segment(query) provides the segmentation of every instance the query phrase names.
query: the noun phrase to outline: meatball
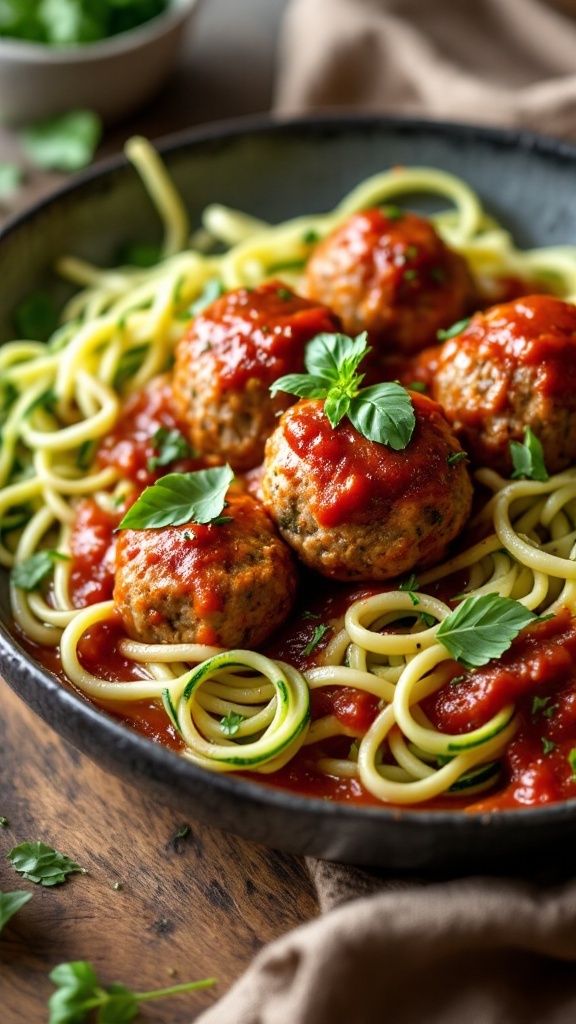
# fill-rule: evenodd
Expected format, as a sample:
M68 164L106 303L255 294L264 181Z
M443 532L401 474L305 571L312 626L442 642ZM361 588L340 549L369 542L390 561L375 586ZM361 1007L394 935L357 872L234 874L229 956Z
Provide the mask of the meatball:
M280 375L304 371L304 349L307 342L320 332L332 333L340 328L338 322L328 308L294 294L277 280L253 289L244 288L225 294L193 319L189 329L177 346L173 383L173 392L177 411L187 425L193 446L205 455L217 456L218 461L226 461L238 472L247 471L262 462L265 441L276 425L277 415L295 400L282 392L272 398L269 387Z
M315 248L307 264L305 292L312 298L328 305L339 316L346 331L353 336L366 330L376 351L385 355L395 351L410 354L434 343L438 329L451 325L474 308L472 280L464 259L445 245L429 221L415 214L376 208L353 215Z
M254 647L259 645L280 625L291 609L296 592L297 574L292 554L276 533L273 524L261 504L246 494L229 495L225 515L230 521L200 525L196 524L143 530L126 529L119 534L116 550L114 599L129 637L148 643L199 643L230 647Z
M530 427L542 445L548 472L560 471L576 458L576 307L552 296L532 295L475 314L466 328L442 346L433 383L433 395L439 401L472 460L507 475L511 472L510 441L523 442L526 427Z
M325 414L322 400L304 399L284 413L277 428L267 443L262 485L264 500L282 535L306 566L337 580L383 580L442 559L448 543L457 535L471 513L472 487L461 448L438 404L415 392L411 395L417 421L412 438L405 450L397 451L363 437L346 418L333 430Z

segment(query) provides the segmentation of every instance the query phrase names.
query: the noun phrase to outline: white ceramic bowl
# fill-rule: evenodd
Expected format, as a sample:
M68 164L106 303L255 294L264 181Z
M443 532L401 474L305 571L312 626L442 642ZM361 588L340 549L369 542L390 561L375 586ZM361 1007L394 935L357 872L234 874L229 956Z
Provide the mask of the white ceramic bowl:
M175 66L179 48L191 19L199 4L199 0L171 0L166 12L136 28L103 41L68 47L56 47L0 37L0 120L8 124L22 124L65 112L71 109L88 108L98 113L107 121L119 120L149 100Z

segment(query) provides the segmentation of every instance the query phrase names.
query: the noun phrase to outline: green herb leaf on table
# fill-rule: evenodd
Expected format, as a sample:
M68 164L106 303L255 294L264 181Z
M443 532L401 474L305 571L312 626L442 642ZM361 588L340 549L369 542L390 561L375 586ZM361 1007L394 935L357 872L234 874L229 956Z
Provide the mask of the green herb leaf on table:
M86 869L77 864L69 858L41 842L26 842L12 849L7 855L15 870L34 883L50 886L63 883L69 874L76 873L87 873Z
M353 339L341 334L319 334L307 345L305 360L307 374L293 374L280 377L270 388L272 396L281 391L304 397L325 399L324 411L331 425L335 428L346 414L357 431L368 439L384 444L396 450L403 450L410 441L415 425L415 414L410 396L405 388L394 382L360 388L364 375L357 373L358 366L370 350L367 344L367 334L365 332Z
M21 167L15 163L5 162L0 162L0 203L6 202L12 199L18 191L23 181L24 173Z
M181 525L189 523L207 524L217 519L221 514L225 506L226 493L234 477L232 469L228 465L187 473L172 473L161 478L145 490L123 518L117 529L147 529Z
M49 1012L48 1024L81 1024L93 1019L92 1012L97 1009L96 1024L127 1024L135 1018L140 1003L211 987L216 979L210 978L142 993L136 992L119 982L112 983L106 987L102 986L92 965L86 961L77 961L58 965L50 973L50 978L57 990L50 996L48 1004Z
M510 454L514 468L511 479L526 478L544 482L550 478L545 465L542 445L530 427L526 427L523 444L516 441L510 441Z
M68 556L53 549L45 549L37 552L22 562L16 564L12 569L11 578L13 584L22 590L29 591L35 590L43 580L52 573L56 561L60 560L65 561L69 560Z
M32 893L21 891L15 891L11 892L0 892L0 933L4 926L11 918L16 913L32 898Z
M443 620L436 633L436 638L449 652L453 657L467 668L480 667L494 658L499 658L510 646L513 640L523 628L536 620L537 616L516 600L491 593L468 598Z
M82 169L90 164L101 137L102 129L101 120L97 114L88 110L76 110L57 117L53 117L36 123L22 130L22 143L26 156L36 167L46 170L53 170L71 173Z
M165 466L174 461L192 456L193 452L187 440L179 430L160 427L153 436L152 441L159 454L148 459L147 468L152 473L156 468Z

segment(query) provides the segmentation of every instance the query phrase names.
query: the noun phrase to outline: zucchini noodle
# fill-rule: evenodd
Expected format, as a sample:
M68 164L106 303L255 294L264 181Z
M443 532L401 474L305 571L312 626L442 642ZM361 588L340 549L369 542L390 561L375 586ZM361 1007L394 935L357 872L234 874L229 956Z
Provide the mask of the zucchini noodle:
M135 668L129 681L102 679L83 666L78 646L87 631L115 620L113 601L74 608L70 576L70 532L78 499L90 496L105 510L134 486L115 468L99 468L93 458L99 442L113 429L126 400L169 367L174 349L206 284L216 278L226 290L279 278L297 290L312 247L355 211L421 194L437 197L448 207L429 217L445 242L465 257L475 278L545 279L561 299L576 302L576 249L565 246L520 252L507 232L483 208L474 190L452 174L429 168L398 168L377 174L358 185L332 211L302 216L275 225L215 203L207 207L189 242L188 215L158 156L143 139L132 139L127 151L165 225L161 260L148 270L127 265L105 270L72 256L62 256L55 269L79 290L64 308L61 325L45 345L22 338L0 349L0 414L3 418L0 454L0 565L10 570L45 549L54 553L53 583L48 594L39 585L28 591L11 583L12 612L17 628L37 645L59 648L64 673L79 691L95 701L157 701L182 743L182 756L200 767L219 772L249 771L272 773L335 735L350 740L347 757L318 756L315 770L340 779L357 779L377 800L398 805L421 803L443 794L481 793L499 777L501 756L519 726L516 708L510 703L480 727L458 736L440 732L429 721L422 704L454 676L454 663L436 633L452 608L426 591L440 581L465 578L464 596L494 593L514 598L538 614L554 614L564 607L576 614L576 469L569 469L543 482L506 480L490 470L479 470L475 481L490 495L470 527L475 540L444 563L420 574L418 591L393 590L353 602L313 667L302 673L291 665L249 650L228 651L202 644L147 644L124 638L118 650ZM310 695L324 687L349 687L373 696L380 709L367 731L344 725L332 713L310 722Z

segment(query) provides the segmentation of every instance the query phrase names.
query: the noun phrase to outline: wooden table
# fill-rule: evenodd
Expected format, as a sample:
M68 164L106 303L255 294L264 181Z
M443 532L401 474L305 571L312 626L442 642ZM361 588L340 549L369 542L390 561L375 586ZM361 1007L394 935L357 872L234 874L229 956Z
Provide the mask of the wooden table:
M46 1002L54 987L46 975L57 963L78 959L91 960L104 984L118 979L140 991L213 975L219 980L216 989L147 1005L140 1018L152 1024L185 1024L227 989L262 945L317 913L313 892L303 864L294 858L260 848L187 820L106 774L54 734L0 680L0 815L9 821L0 830L0 890L28 889L34 896L0 934L0 1019L3 1024L39 1024L47 1019ZM130 121L107 130L100 153L115 152L134 131L153 138L200 122L265 110L270 106L275 39L284 0L209 0L201 10L181 67L157 101ZM48 890L20 879L3 855L19 842L38 840L55 847L89 870L87 875L73 875L62 885ZM62 179L30 170L26 184L8 212L18 211ZM0 161L22 157L16 132L0 129Z

